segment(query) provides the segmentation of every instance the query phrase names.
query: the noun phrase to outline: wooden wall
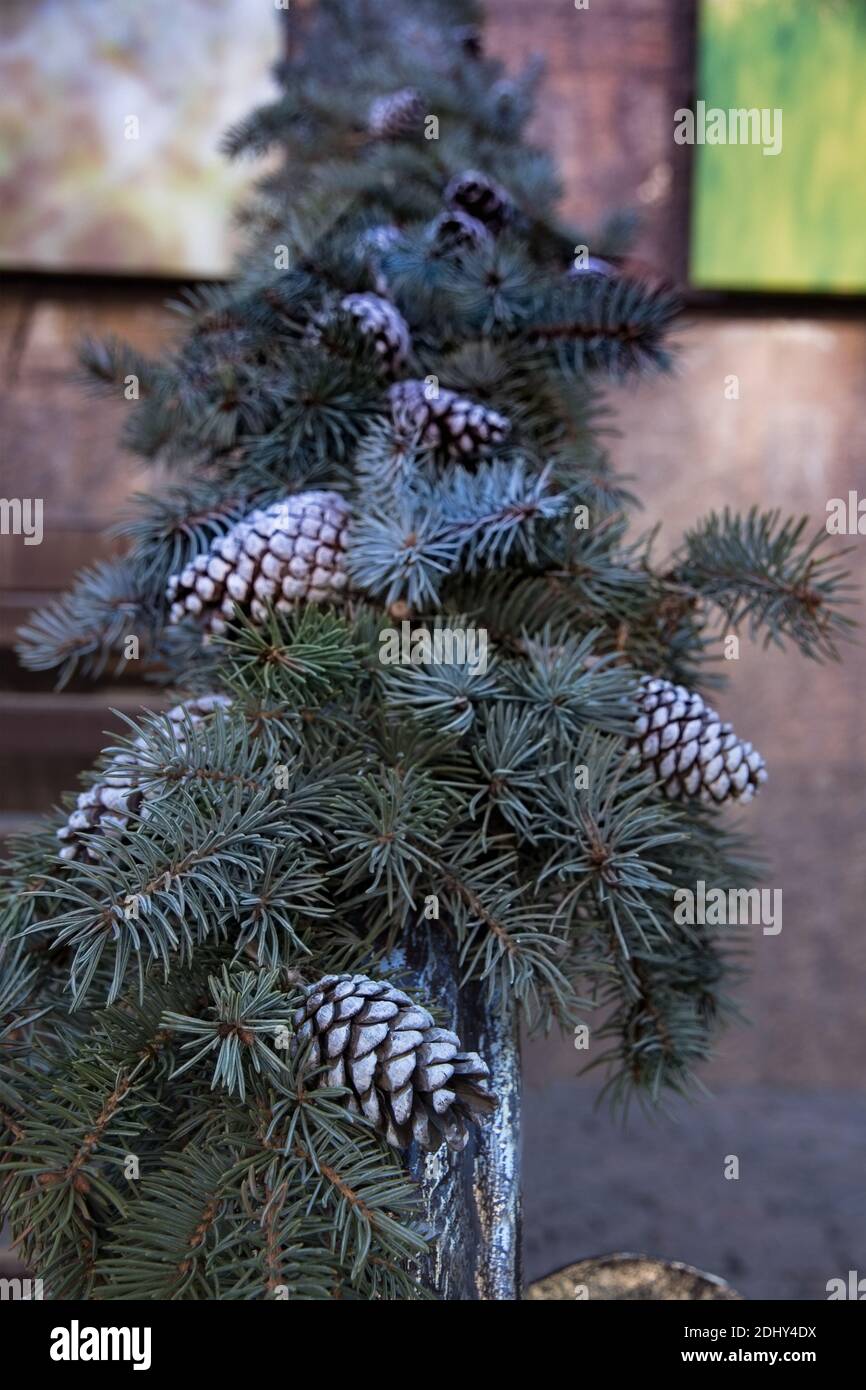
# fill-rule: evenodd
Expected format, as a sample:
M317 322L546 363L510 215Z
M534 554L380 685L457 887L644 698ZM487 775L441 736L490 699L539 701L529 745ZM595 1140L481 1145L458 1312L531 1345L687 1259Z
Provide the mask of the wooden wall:
M589 0L589 9L578 10L571 0L498 0L490 6L489 49L513 66L535 51L543 56L548 70L543 100L532 132L538 145L555 150L566 186L564 209L582 226L594 227L613 210L629 208L638 212L643 226L636 252L651 266L680 282L686 270L690 150L673 142L673 112L692 101L695 0Z
M121 685L77 683L61 695L53 693L54 674L37 675L18 668L12 650L16 629L34 609L65 588L75 570L109 554L114 546L105 531L118 519L131 492L146 485L145 473L117 444L126 403L93 397L83 386L76 367L75 346L83 334L126 336L145 350L156 350L170 332L165 285L84 278L43 276L8 279L0 313L0 471L2 496L44 499L44 538L41 545L26 546L22 537L0 536L0 744L4 765L0 803L0 833L20 827L31 813L50 807L61 791L75 786L78 769L91 762L112 722L108 707L137 709L143 695L132 676Z
M862 648L854 648L840 670L744 647L722 705L724 714L762 749L772 778L747 820L769 856L766 884L784 889L785 919L781 937L756 937L756 970L744 1001L755 1025L731 1035L710 1073L717 1079L862 1086L866 1023L861 1001L866 952L862 906L866 893L862 798L864 750L860 716L866 671ZM75 567L107 552L101 529L116 518L128 493L146 480L115 444L125 405L84 396L74 385L73 341L83 332L118 332L146 350L156 349L172 329L162 305L168 287L145 282L44 279L11 283L0 316L0 450L3 495L46 498L46 538L41 547L24 547L20 538L0 539L0 717L7 773L2 805L7 825L50 803L98 749L110 705L136 706L141 694L134 682L54 696L48 682L15 670L7 655L13 629L31 603L64 586ZM842 496L863 477L866 324L848 311L781 310L769 301L741 312L693 309L683 330L676 374L613 392L622 433L613 450L671 545L689 522L710 506L772 506L809 513L816 528L823 524L827 497ZM693 7L689 0L590 0L589 10L576 10L570 0L496 0L488 47L515 62L533 48L546 55L551 73L535 128L539 143L552 144L565 172L568 211L591 227L614 207L636 206L645 218L638 253L648 264L677 277L684 269L687 240L688 152L672 144L673 111L690 100ZM530 1080L575 1072L574 1053L548 1045L527 1052ZM726 400L723 382L733 372L741 380L739 401ZM852 564L859 579L865 542L855 540Z

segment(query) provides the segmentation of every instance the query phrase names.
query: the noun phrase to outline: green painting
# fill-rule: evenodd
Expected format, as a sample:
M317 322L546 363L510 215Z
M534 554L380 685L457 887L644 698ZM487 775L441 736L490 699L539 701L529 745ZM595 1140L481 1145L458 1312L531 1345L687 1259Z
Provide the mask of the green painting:
M866 293L866 0L699 0L698 98L693 110L676 112L674 140L695 145L690 277L696 287L781 292Z

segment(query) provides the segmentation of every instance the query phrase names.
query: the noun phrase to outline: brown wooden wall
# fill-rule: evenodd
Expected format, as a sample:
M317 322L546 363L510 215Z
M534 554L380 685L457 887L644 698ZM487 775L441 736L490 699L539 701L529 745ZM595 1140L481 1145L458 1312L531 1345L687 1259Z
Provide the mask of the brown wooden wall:
M631 208L641 214L642 230L636 251L648 264L680 281L686 269L690 164L690 149L673 144L673 112L692 101L695 0L591 0L587 10L577 10L570 0L499 0L488 7L491 18L488 48L513 65L535 52L542 54L548 67L544 95L533 133L538 145L555 150L565 180L565 210L582 226L594 227L615 208Z
M92 760L112 722L108 707L136 709L143 696L132 677L117 689L109 681L95 689L82 681L61 695L53 694L54 674L36 675L18 669L12 651L16 630L30 611L67 586L75 570L109 554L113 546L105 531L120 517L129 493L146 485L145 474L117 443L126 403L94 397L84 389L76 367L75 346L83 334L125 336L145 350L155 350L170 332L165 287L97 279L42 276L7 280L0 310L0 479L2 496L44 499L44 538L41 545L25 545L22 537L0 536L0 746L4 767L0 797L0 832L18 828L32 812L49 808L62 790L75 787L78 770Z
M862 704L866 669L862 648L855 648L839 670L745 646L721 708L767 757L772 779L747 819L769 856L766 884L783 888L785 913L782 937L756 937L756 970L744 1002L755 1026L731 1035L710 1073L714 1078L862 1086L866 1025L861 999L866 962ZM866 324L848 311L779 310L769 301L747 312L693 310L683 332L676 374L611 393L623 433L613 449L668 543L709 506L772 506L809 513L816 528L824 522L826 499L863 484ZM0 648L8 648L14 627L31 603L64 586L75 567L107 552L102 527L116 519L127 494L146 480L116 443L125 405L86 396L74 386L74 340L83 332L116 332L150 351L170 333L163 285L44 277L8 286L0 316L0 443L3 495L45 497L47 537L41 547L24 547L20 538L0 539ZM564 170L569 212L591 227L616 206L636 206L645 217L639 257L668 274L683 273L687 241L688 152L672 144L673 111L690 100L693 8L689 0L594 0L581 12L566 0L499 0L492 8L489 47L514 62L533 49L546 55L551 73L535 129L539 143L552 144ZM10 822L49 804L98 749L110 705L136 706L141 695L134 683L52 695L49 682L18 672L0 649L2 749L7 768L1 809ZM549 1046L528 1051L530 1077L575 1072L574 1052ZM723 385L731 373L740 377L740 400L726 400ZM853 568L862 575L864 540L854 541Z

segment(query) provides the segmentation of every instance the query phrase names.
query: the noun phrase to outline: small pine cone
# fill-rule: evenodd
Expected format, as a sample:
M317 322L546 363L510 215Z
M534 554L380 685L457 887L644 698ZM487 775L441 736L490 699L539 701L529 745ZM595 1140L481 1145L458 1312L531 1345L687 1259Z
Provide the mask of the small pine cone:
M453 177L445 188L444 200L448 207L460 209L485 225L494 235L500 231L512 217L514 209L510 196L502 186L485 174L475 170L467 170Z
M652 769L657 779L663 783L665 794L672 798L697 797L702 800L718 803L728 800L748 802L767 778L764 760L751 744L738 739L730 724L722 722L714 710L707 706L700 695L663 679L643 677L637 702L641 711L635 727L635 737L642 764Z
M407 87L377 98L371 104L368 115L367 128L372 137L382 139L395 138L419 129L424 115L424 105L420 94L415 88Z
M96 836L119 836L126 831L130 818L142 815L143 791L135 785L137 778L133 768L126 766L125 775L129 780L125 785L120 781L125 772L112 770L107 773L105 781L96 783L78 795L76 808L70 815L65 825L57 830L56 835L62 846L59 851L59 858L67 861L85 858L96 863L101 857Z
M309 1045L305 1063L305 1074L324 1065L328 1070L318 1073L315 1084L348 1087L351 1093L347 1104L352 1113L363 1114L393 1147L406 1148L413 1139L423 1148L435 1152L445 1142L453 1151L463 1150L469 1138L465 1122L474 1120L474 1113L490 1113L496 1106L496 1098L484 1088L490 1072L476 1053L462 1053L456 1033L435 1026L431 1015L404 992L383 981L375 981L363 975L327 975L308 988L305 1003L295 1013L294 1053Z
M372 275L377 293L385 297L388 292L388 282L382 267L382 259L401 239L400 230L392 224L379 224L367 228L359 234L356 244L356 253L365 264Z
M407 323L396 307L388 299L372 293L356 293L345 296L340 303L340 308L355 319L361 332L372 339L377 353L391 371L403 365L411 349L411 338Z
M145 739L138 737L130 750L117 753L106 769L100 781L78 795L76 810L71 813L65 825L57 830L56 835L62 846L58 857L67 861L85 858L97 863L100 858L98 835L118 837L127 830L131 817L146 818L145 792L139 787L139 769L134 748L146 746ZM195 697L166 711L166 715L175 727L180 747L184 747L183 731L187 723L198 724L217 709L226 707L231 703L227 697L214 694Z
M398 427L410 428L419 432L422 444L445 451L453 458L465 459L486 452L504 442L511 430L511 422L498 412L447 389L440 389L435 397L427 399L425 381L418 379L410 379L394 383L389 394L393 417Z
M347 587L346 552L349 510L344 499L336 493L316 490L295 494L264 509L256 509L217 538L180 573L170 577L166 593L171 604L169 623L178 623L191 615L210 633L222 633L238 605L256 624L266 621L269 603L279 611L288 611L301 602L339 601Z
M482 52L482 38L480 29L476 25L468 24L451 27L445 30L422 19L413 18L397 22L394 39L404 55L408 54L415 65L423 65L425 70L441 72L453 71L457 57L479 58Z
M429 237L434 246L447 254L468 249L475 249L491 242L493 237L487 227L476 218L457 207L441 212L431 224L429 230Z
M467 24L456 27L452 32L452 36L455 42L460 46L467 57L481 58L483 50L483 42L482 33L479 27L473 24Z
M357 239L357 245L360 252L364 257L384 254L400 241L401 233L398 227L393 224L376 224L366 228L359 235Z

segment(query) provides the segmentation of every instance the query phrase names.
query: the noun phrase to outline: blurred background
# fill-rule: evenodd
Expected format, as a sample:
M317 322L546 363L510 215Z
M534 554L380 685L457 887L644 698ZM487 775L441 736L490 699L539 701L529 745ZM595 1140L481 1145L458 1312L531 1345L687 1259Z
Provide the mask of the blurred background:
M563 172L566 214L591 227L616 208L635 208L642 222L634 257L647 269L684 285L687 304L674 374L609 392L620 432L611 448L668 548L709 508L781 507L823 527L828 500L866 486L866 242L863 238L866 7L861 0L590 0L496 0L484 46L515 66L533 49L549 64L533 136L556 153ZM268 70L283 41L273 0L112 0L6 0L0 11L4 72L0 100L3 295L0 304L0 492L45 500L45 542L0 536L0 733L4 766L0 834L21 828L72 786L113 725L109 708L134 709L151 695L131 679L53 693L51 680L16 668L13 633L30 609L65 587L75 569L111 552L105 533L132 491L153 484L117 446L126 403L89 399L76 379L75 344L82 334L118 334L148 353L170 342L176 324L165 303L183 282L226 273L231 249L230 208L251 169L227 169L217 151L221 129L269 93ZM611 1118L568 1039L526 1044L524 1130L526 1276L536 1278L577 1259L625 1249L690 1262L728 1279L746 1298L825 1299L828 1279L866 1274L866 819L863 800L865 659L859 643L837 667L743 644L716 705L764 754L772 776L746 822L767 862L763 885L783 890L784 926L779 936L754 935L752 974L740 997L749 1025L729 1030L703 1078L710 1094L652 1117ZM782 151L675 143L675 113L696 102L783 110ZM850 565L860 586L865 540L852 535ZM729 1155L739 1157L739 1179L724 1178Z

